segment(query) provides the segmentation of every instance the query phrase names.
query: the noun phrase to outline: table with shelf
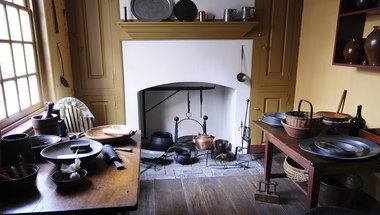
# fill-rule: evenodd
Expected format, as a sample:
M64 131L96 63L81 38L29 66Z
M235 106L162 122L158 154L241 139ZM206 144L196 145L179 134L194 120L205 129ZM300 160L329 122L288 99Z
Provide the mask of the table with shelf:
M317 206L321 179L323 175L346 174L350 173L371 172L380 172L380 154L370 158L358 160L342 160L324 157L312 154L302 150L299 146L299 143L303 140L288 136L283 128L273 127L261 121L253 121L253 124L262 130L265 134L266 143L265 150L264 180L270 180L271 178L284 177L284 174L272 174L271 170L273 150L274 146L279 149L307 170L309 175L307 189L305 190L296 183L301 190L307 195L306 210L310 209Z
M36 163L40 168L36 181L36 186L29 189L10 193L0 193L0 214L37 214L41 213L58 214L112 214L125 211L136 210L138 201L139 183L141 135L139 130L135 135L121 143L116 144L120 148L132 148L132 152L117 151L117 153L122 160L125 169L117 170L113 163L107 163L101 154L87 163L82 165L82 168L86 169L88 174L84 181L76 187L68 188L57 187L50 178L53 172L60 168L53 164L43 161Z

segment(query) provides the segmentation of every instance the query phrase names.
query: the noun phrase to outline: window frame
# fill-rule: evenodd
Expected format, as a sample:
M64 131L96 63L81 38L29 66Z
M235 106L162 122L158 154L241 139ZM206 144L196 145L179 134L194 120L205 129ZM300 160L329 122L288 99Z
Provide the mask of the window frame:
M22 44L31 44L33 47L35 61L36 71L35 75L37 80L37 84L39 88L38 93L40 98L38 103L30 106L24 109L19 111L16 113L1 120L0 121L0 125L1 133L5 133L30 120L31 116L41 113L44 109L44 100L45 95L43 92L46 90L42 83L43 83L42 79L44 74L41 68L41 58L42 50L38 38L40 38L40 33L41 32L37 31L39 17L33 0L24 0L25 6L21 6L14 3L3 0L0 0L0 3L4 5L4 9L6 10L6 5L9 5L23 11L27 12L29 15L32 38L31 42L12 40L10 34L9 27L8 16L6 16L7 31L10 39L6 40L1 39L0 41L7 43L11 45L13 41ZM4 86L2 83L6 80L15 80L17 87L17 79L23 77L30 76L27 72L25 75L12 77L14 78L1 79L1 86L4 93ZM20 106L20 99L23 95L19 95L18 99L18 103ZM25 51L23 48L24 52L24 61L26 65L26 58ZM15 69L15 63L12 57L12 64ZM5 96L3 92L4 106L6 106L5 102ZM19 23L21 28L21 21L19 18ZM11 49L11 53L13 57L13 49ZM29 99L31 99L31 95L29 93ZM21 15L18 13L19 17Z

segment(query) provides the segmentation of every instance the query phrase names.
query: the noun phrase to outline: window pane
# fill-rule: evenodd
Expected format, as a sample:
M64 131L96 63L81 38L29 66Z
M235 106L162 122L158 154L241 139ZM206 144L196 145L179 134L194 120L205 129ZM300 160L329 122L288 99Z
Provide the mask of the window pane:
M12 58L10 46L8 43L0 43L0 63L2 75L3 80L4 79L14 77L14 71Z
M0 115L0 119L4 119L6 117L5 108L3 97L2 90L0 90ZM0 89L1 89L2 84L1 86L0 84Z
M24 0L14 0L14 3L19 5L24 6Z
M22 78L17 80L17 85L19 90L20 100L20 105L22 110L30 106L29 94L28 83L26 78Z
M20 15L21 23L23 38L24 41L28 41L31 42L32 40L31 28L29 16L29 13L25 11L21 10L20 11Z
M16 72L16 76L25 75L26 73L26 69L25 65L23 48L22 44L18 43L14 43L12 44L14 59Z
M4 6L2 5L0 5L0 29L3 29L0 32L0 39L9 39L9 37L7 27L5 12Z
M8 19L11 36L11 39L14 40L20 40L21 42L21 32L19 18L18 14L17 9L13 7L7 6Z
M29 78L29 82L31 98L32 105L36 104L40 102L39 91L39 89L37 80L36 76L30 76Z
M5 98L7 102L6 106L8 113L9 116L19 111L18 99L16 86L15 81L8 81L4 83Z
M35 58L34 53L33 46L30 44L26 44L24 45L26 58L27 69L27 73L30 74L35 74L36 72Z

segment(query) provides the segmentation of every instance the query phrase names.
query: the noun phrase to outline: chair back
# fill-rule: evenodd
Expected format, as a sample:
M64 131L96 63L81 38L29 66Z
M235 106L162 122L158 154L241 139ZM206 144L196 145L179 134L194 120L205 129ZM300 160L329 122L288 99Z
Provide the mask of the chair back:
M75 98L71 97L66 97L60 100L59 100L55 106L56 109L59 109L61 118L63 118L66 126L69 133L81 132L85 132L89 129L94 127L94 117L93 115L87 106L81 101Z

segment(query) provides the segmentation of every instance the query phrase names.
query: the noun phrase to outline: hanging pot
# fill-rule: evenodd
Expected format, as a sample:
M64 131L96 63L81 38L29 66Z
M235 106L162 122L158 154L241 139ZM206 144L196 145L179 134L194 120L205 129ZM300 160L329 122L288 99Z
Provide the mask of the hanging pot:
M172 146L173 146L172 134L168 132L162 131L157 131L152 134L151 139L152 148L159 151L165 151Z

